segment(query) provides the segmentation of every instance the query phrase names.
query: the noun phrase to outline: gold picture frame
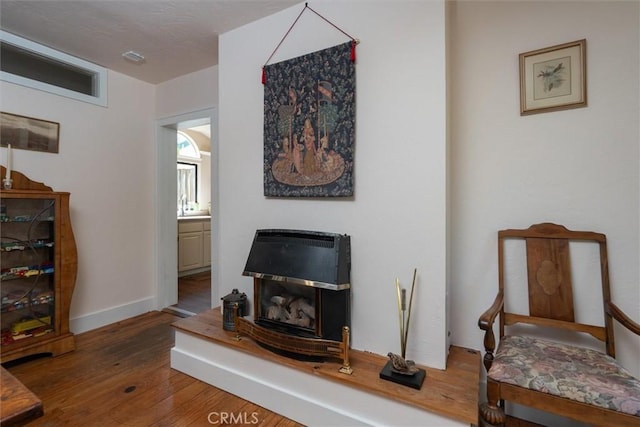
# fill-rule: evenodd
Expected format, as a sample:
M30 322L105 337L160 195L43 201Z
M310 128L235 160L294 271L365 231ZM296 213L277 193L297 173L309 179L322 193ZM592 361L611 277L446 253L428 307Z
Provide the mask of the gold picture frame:
M0 146L7 147L10 143L13 149L19 149L55 153L59 153L59 141L60 123L23 116L0 111Z
M519 54L520 80L520 114L524 115L578 108L587 106L586 63L586 39L575 41Z

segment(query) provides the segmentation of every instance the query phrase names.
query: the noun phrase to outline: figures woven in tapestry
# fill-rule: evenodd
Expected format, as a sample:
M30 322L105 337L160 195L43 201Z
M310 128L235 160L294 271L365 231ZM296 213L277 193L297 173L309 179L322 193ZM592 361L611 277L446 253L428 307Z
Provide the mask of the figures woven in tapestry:
M266 76L264 99L264 196L289 197L341 197L353 195L353 169L355 126L355 66L351 58L352 42L344 44L264 67Z

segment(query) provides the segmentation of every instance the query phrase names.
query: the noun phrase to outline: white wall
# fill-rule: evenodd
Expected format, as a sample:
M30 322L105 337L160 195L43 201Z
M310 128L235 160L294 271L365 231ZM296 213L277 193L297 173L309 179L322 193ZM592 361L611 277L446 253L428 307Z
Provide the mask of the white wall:
M613 300L636 321L640 321L639 228L639 187L640 3L636 2L545 2L463 2L452 3L450 20L452 39L451 156L452 166L451 235L452 342L480 349L483 335L476 325L478 317L491 303L497 289L497 230L505 228L525 228L534 223L548 221L558 222L572 229L598 231L607 234ZM588 107L521 117L519 113L518 54L524 52L583 38L587 39L587 67ZM616 328L617 358L636 376L640 374L640 339L620 328ZM561 425L556 420L546 425ZM576 298L584 297L576 290Z
M153 248L153 165L149 160L154 158L153 143L155 91L153 86L114 72L109 72L108 97L110 105L106 108L0 81L0 110L48 120L60 123L59 155L14 149L14 168L34 180L43 182L57 191L71 192L70 207L72 224L78 249L78 278L71 306L71 330L77 333L151 309L155 290ZM3 149L2 159L7 159Z
M201 154L201 162L199 166L199 203L200 210L204 211L207 210L208 206L211 201L211 184L213 179L211 172L211 156L209 152L206 154Z
M356 85L355 195L353 199L280 199L263 197L263 87L260 79L262 66L303 8L302 4L220 36L219 84L220 198L220 239L221 296L236 287L252 296L252 279L241 275L255 230L263 228L283 228L317 230L350 234L352 246L352 347L382 354L400 351L395 284L396 276L406 288L410 286L414 267L419 271L407 356L434 367L444 367L447 345L445 302L446 267L445 90L444 2L388 1L356 2L316 1L312 8L361 41L357 48ZM274 63L348 41L347 37L307 10L269 63Z
M218 66L214 66L179 77L157 85L156 106L155 104L156 117L162 118L184 114L207 109L218 106ZM214 129L212 129L212 141L214 138Z

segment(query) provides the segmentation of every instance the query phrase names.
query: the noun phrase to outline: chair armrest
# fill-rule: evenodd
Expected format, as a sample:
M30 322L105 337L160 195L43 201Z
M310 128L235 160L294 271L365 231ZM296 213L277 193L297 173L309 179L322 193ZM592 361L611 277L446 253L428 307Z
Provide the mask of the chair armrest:
M629 317L619 308L613 303L609 302L606 309L608 314L612 316L616 320L625 327L632 332L640 336L640 325L634 321Z
M504 295L502 290L497 295L493 303L490 308L485 311L480 317L478 321L478 325L480 329L487 331L491 330L496 317L501 310L503 306L504 302Z
M480 316L478 323L479 328L485 331L484 342L485 352L483 364L488 372L492 364L494 357L493 353L495 349L496 345L495 337L493 331L493 324L497 316L502 310L504 302L504 294L501 289L497 295L491 307Z

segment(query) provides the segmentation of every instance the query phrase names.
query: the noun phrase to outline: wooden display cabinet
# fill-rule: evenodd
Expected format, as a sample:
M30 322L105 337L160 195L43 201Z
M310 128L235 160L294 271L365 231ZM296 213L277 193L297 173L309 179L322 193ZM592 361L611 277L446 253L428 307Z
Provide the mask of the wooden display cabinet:
M5 362L32 355L47 353L55 356L75 349L75 339L69 328L69 313L72 294L75 286L77 271L77 250L69 215L69 192L56 192L46 185L32 181L16 171L12 171L13 186L11 190L0 189L0 233L1 237L0 252L0 291L2 300L0 318L2 338L0 349L0 362ZM5 168L1 167L0 176L5 176Z

